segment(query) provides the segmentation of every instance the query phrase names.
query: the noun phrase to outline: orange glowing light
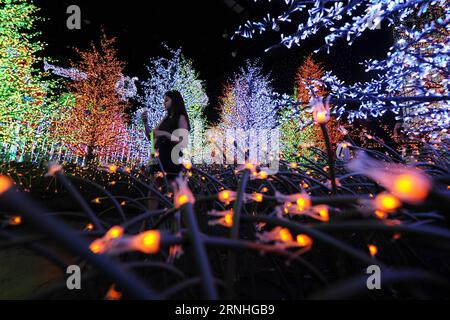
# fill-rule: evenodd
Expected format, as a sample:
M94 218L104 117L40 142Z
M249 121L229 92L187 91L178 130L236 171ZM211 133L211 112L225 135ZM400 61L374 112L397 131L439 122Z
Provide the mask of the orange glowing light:
M91 201L96 204L100 204L100 198L96 198Z
M108 169L111 173L116 173L118 168L116 165L110 165L109 164Z
M133 245L136 249L147 254L153 254L158 252L160 247L160 242L161 236L159 231L157 230L150 230L140 234L135 237Z
M184 167L188 170L190 170L192 168L192 164L190 162L186 162L185 164L184 162Z
M91 231L94 229L94 225L92 223L88 223L85 228L86 230Z
M315 207L315 210L319 216L322 221L329 221L329 211L328 206L324 205L319 205Z
M320 123L324 123L323 122L326 118L326 113L324 112L318 112L316 115L316 122Z
M290 229L285 228L281 228L279 231L279 237L281 241L285 242L289 242L293 240L293 238L289 230Z
M120 292L115 289L115 285L112 285L109 289L105 297L106 300L118 300L122 297L122 293Z
M372 244L368 245L368 248L371 256L373 257L378 253L378 249L377 246L376 246Z
M268 178L268 174L269 175L266 171L260 171L258 175L258 176L260 179L264 179Z
M311 207L311 202L310 197L306 194L299 194L296 200L297 207L299 211L303 211Z
M254 169L254 165L250 163L246 163L245 165L245 169L252 170Z
M13 184L11 180L8 178L4 176L0 176L0 195L2 194L12 187Z
M263 200L263 195L260 193L253 193L252 195L252 199L256 202L262 202Z
M98 240L94 240L90 245L89 248L93 253L98 254L103 253L105 249L105 247L104 243L102 239L96 239Z
M22 223L22 219L21 216L14 216L10 218L9 223L10 225L15 226L20 225Z
M115 239L121 237L124 233L124 229L120 226L113 226L115 227L110 228L106 234L106 238Z
M394 182L394 186L393 191L410 199L413 201L418 202L423 200L427 197L429 189L428 183L423 182L421 178L415 175L406 173L401 175L397 176Z
M388 193L380 193L380 194L376 196L375 200L376 208L379 210L386 212L392 212L399 208L401 204L400 200L396 197Z
M223 220L225 224L227 227L231 227L233 224L233 217L232 213L226 213L224 216L224 220Z
M225 202L225 203L233 200L233 198L234 192L228 190L224 190L218 193L218 198L221 202Z
M308 235L302 234L298 234L296 238L298 244L303 247L308 247L312 245L313 241Z
M316 98L311 101L311 105L313 110L313 118L316 124L326 124L330 119L330 111L329 107L328 98L325 104L321 98Z
M181 206L189 202L189 198L188 195L184 194L178 196L178 206Z
M381 219L385 219L389 216L388 215L386 212L379 210L375 210L375 212L374 213L377 218Z

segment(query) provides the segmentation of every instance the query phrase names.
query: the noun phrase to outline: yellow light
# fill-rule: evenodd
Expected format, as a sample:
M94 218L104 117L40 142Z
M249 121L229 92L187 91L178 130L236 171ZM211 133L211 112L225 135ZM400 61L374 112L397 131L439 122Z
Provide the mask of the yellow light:
M178 206L181 206L189 202L189 198L188 195L184 194L183 194L178 197Z
M224 222L227 227L231 227L233 223L233 217L232 213L226 213L224 217Z
M231 199L231 192L227 190L224 190L218 193L218 199L222 202L229 202Z
M402 174L397 176L394 182L394 192L400 196L404 196L413 201L421 201L425 199L428 193L429 189L428 185L423 180L416 176L411 174Z
M399 208L401 204L400 200L396 197L388 193L382 193L378 195L377 195L375 199L376 207L379 210L386 212L390 212L394 211Z
M155 230L150 230L145 232L144 232L136 236L134 246L139 250L147 254L152 254L158 252L160 247L160 242L161 236L159 231Z
M329 211L328 206L324 205L319 205L315 207L317 211L316 211L320 217L322 221L329 221Z
M299 211L303 211L311 207L311 201L308 195L304 194L302 194L298 196L296 200L297 207Z
M374 214L376 214L374 215L380 219L385 219L389 216L388 215L386 212L379 210L375 210Z
M371 256L373 257L378 253L378 249L377 246L376 246L372 244L368 245L368 248Z
M323 123L326 118L326 113L324 112L318 112L316 115L316 122L319 123Z
M11 180L8 178L4 176L0 176L0 195L2 194L12 187L13 184Z
M245 166L245 168L250 170L254 169L254 165L250 163L246 163Z
M188 170L190 170L192 168L192 164L190 162L186 162L185 164L184 162L184 167Z
M292 241L293 239L291 234L289 230L290 229L285 228L281 228L279 231L279 236L281 241L286 242Z
M92 200L93 203L100 204L100 198L96 198Z
M88 223L85 228L86 230L91 231L95 228L94 227L92 223Z
M21 224L22 223L22 219L21 216L14 216L10 218L9 223L11 225L16 226Z
M263 200L263 195L260 193L254 193L252 196L254 201L257 202L262 202Z
M89 248L92 252L96 254L103 253L105 246L102 240L103 239L97 239L90 244Z
M307 235L303 234L298 234L296 238L297 242L300 246L305 247L311 246L313 242L311 238Z
M268 177L268 173L265 171L260 171L259 174L259 178L262 179L266 179Z
M110 228L107 233L106 236L108 238L114 239L118 238L122 236L124 232L124 229L120 226L115 226L111 228Z
M110 165L109 164L108 169L111 173L113 173L117 172L117 168L118 169L116 165Z

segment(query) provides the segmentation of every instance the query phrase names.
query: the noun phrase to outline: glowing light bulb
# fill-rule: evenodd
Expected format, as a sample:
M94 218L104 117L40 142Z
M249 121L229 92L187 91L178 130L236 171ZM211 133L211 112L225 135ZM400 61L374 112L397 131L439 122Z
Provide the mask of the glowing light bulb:
M299 211L303 211L311 207L311 202L310 197L306 194L299 194L296 200L297 208Z
M369 244L368 247L370 255L373 257L378 253L378 249L377 246L373 245L374 244Z
M377 209L386 212L392 212L399 208L401 204L400 200L396 197L388 193L384 192L377 195L374 201Z
M328 206L324 205L319 205L315 207L315 210L318 215L321 218L319 219L326 222L329 221L329 210Z
M290 229L285 228L281 228L279 231L279 237L282 242L288 242L293 240L293 238L289 230Z
M22 219L21 216L14 216L9 219L9 225L16 226L21 224L22 223Z
M308 235L302 234L298 234L296 238L298 244L303 247L308 247L312 245L313 241Z
M121 237L124 233L124 229L120 226L113 226L115 227L110 228L106 234L106 238L115 239Z
M90 244L89 248L93 253L98 254L103 253L105 249L105 245L103 241L103 239L96 239Z
M160 247L160 242L161 236L159 231L157 230L150 230L145 232L144 232L135 236L134 240L133 241L133 246L138 250L147 254L153 254L158 252Z
M112 285L109 289L105 297L106 300L118 300L122 297L122 293L116 290L115 285Z
M218 199L222 202L226 203L234 200L235 193L232 191L228 190L224 190L218 193Z
M189 202L189 198L188 195L184 194L178 196L178 205L181 206Z
M13 184L11 180L8 178L4 176L0 176L0 195L2 194L12 187Z
M422 201L427 197L430 187L428 181L427 181L416 175L405 173L407 174L401 174L397 176L394 182L393 192L399 195L409 199L413 202L418 202Z
M111 173L116 173L118 168L116 165L110 165L109 164L108 169Z
M263 200L263 195L260 193L253 193L252 195L252 199L256 202L262 202Z
M224 216L224 222L227 227L231 227L233 224L233 217L232 213L226 213Z

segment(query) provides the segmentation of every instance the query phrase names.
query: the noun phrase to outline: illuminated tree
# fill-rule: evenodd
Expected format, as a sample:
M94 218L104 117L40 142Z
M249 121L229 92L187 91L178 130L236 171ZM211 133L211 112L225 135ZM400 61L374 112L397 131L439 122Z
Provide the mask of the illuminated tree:
M192 153L199 152L202 147L199 141L193 142L194 137L200 138L204 130L206 122L203 113L204 109L208 103L208 98L205 92L203 81L199 79L199 75L194 69L192 61L183 56L180 49L174 51L167 48L170 54L170 58L160 57L152 59L147 67L148 74L148 78L140 83L144 92L138 99L143 107L138 109L133 116L132 125L130 130L131 138L130 144L133 157L142 158L149 158L150 145L144 131L141 115L144 110L148 110L148 119L150 128L155 128L165 115L165 110L163 106L163 97L165 92L172 90L178 90L184 99L191 126L191 139L190 141ZM197 145L199 150L194 150L193 145Z
M371 81L347 85L330 72L326 72L322 80L330 91L331 98L330 102L335 106L333 112L340 117L345 117L350 121L380 116L391 110L401 119L404 115L422 118L421 125L413 130L418 134L440 131L447 132L450 122L450 100L448 43L449 39L448 29L450 22L450 7L447 0L413 0L409 1L397 0L315 1L291 0L285 2L286 8L276 16L267 15L263 21L255 22L248 22L235 33L246 38L272 30L282 32L281 42L277 45L293 46L318 33L325 33L325 48L329 49L340 39L346 39L350 45L364 32L377 28L383 24L400 28L405 36L394 43L384 59L365 61L366 72L372 71L378 74ZM421 25L415 24L409 27L404 24L410 16L424 17L432 6L442 7L442 14L431 19L426 23ZM429 84L432 77L437 74L442 77L441 86L437 89ZM283 33L283 24L296 24L293 32ZM308 11L307 21L299 21L300 11ZM410 93L405 93L404 82L406 78L413 79L408 85ZM412 108L419 110L411 115L404 111ZM348 108L348 104L358 104L359 108ZM430 46L423 47L417 45L426 43Z
M55 105L50 101L49 92L53 85L51 81L45 79L46 74L38 68L38 64L41 60L37 54L46 46L35 38L40 34L35 29L36 22L40 19L36 16L38 9L31 1L21 0L0 0L0 143L4 145L9 144L22 150L32 150L33 144L45 139Z
M87 76L78 78L68 84L69 88L75 99L74 105L67 108L66 113L56 125L55 129L65 145L78 156L87 156L87 158L112 156L123 152L128 140L128 136L125 111L128 106L127 102L116 89L116 85L121 78L125 63L117 59L117 51L113 45L116 39L108 39L104 33L101 38L99 48L92 43L90 50L84 51L77 50L81 60L72 67Z
M245 147L249 146L249 140L257 135L259 142L263 143L271 141L271 135L279 126L277 115L278 108L273 90L271 86L269 76L263 73L262 67L255 63L247 62L224 88L224 93L220 100L221 115L218 127L222 132L231 131L235 132L234 140L242 142ZM263 150L267 145L259 146L259 150ZM270 152L269 148L265 151Z
M299 113L294 109L289 107L282 111L284 120L281 126L282 136L282 147L284 158L291 161L296 160L301 156L311 157L312 153L309 150L308 146L314 146L321 149L325 148L325 145L320 127L312 125L313 121L312 114L308 108L312 96L325 96L327 92L319 80L323 77L325 72L322 63L314 60L311 53L305 59L301 66L297 70L294 89L295 93L295 102L300 106L303 111ZM337 124L331 120L327 125L334 145L340 137L337 130Z

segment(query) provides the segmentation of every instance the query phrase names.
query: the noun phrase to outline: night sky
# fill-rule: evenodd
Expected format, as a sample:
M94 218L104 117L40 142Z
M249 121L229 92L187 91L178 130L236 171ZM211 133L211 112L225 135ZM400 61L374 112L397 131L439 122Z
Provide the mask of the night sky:
M73 48L87 48L92 41L98 41L102 26L108 35L116 37L120 58L128 63L125 74L145 79L146 75L145 65L151 57L168 54L160 43L165 43L172 48L182 47L183 53L194 61L194 66L205 82L210 104L207 109L207 116L211 120L218 118L215 109L223 85L246 59L259 59L267 72L272 74L274 89L281 93L292 93L294 74L304 57L323 43L323 34L318 34L314 39L304 42L301 47L292 49L279 48L264 54L264 49L276 43L280 34L269 34L258 36L253 39L231 38L237 27L248 19L253 20L263 17L270 8L273 14L282 9L284 1L275 1L268 8L265 1L255 4L253 0L204 0L188 1L184 0L162 1L129 0L125 1L89 0L36 0L35 2L41 9L40 15L47 19L39 25L43 39L48 45L45 55L54 59L62 66L68 66L69 61L77 58ZM369 31L350 48L343 42L328 54L324 53L316 55L317 59L323 61L326 69L332 70L345 81L354 82L368 79L370 75L365 74L359 63L368 58L383 58L392 41L392 31L384 27L380 30ZM81 30L67 30L66 25L66 8L72 4L78 4L81 9L83 22ZM288 32L297 25L280 30Z

